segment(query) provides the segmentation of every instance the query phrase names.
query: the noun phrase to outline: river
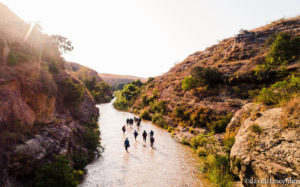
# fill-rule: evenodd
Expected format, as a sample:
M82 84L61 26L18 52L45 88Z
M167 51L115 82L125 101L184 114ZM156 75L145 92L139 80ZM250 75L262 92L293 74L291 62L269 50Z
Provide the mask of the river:
M101 144L104 148L102 155L86 167L87 173L84 180L80 186L83 187L113 187L117 186L124 187L199 187L203 185L199 177L197 165L197 157L190 148L181 144L176 142L167 131L154 125L150 122L146 121L142 121L137 141L134 140L133 133L137 126L133 124L133 128L127 127L125 135L123 135L121 128L126 122L126 118L133 118L133 114L116 110L113 106L111 101L111 103L99 105L100 111L100 117L99 121L101 134ZM142 140L142 135L143 130L149 131L153 129L155 138L154 149L150 147L149 137L148 135L146 145ZM130 144L129 153L126 152L123 145L126 137L129 138Z

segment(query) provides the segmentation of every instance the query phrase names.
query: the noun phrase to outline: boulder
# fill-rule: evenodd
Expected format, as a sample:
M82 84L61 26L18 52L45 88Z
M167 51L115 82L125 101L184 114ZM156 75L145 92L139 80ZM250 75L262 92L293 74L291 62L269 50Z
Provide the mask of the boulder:
M231 162L231 171L240 178L244 186L266 186L266 184L251 184L251 179L253 183L256 180L281 180L295 180L300 178L300 132L298 129L289 127L283 127L281 122L282 108L272 108L264 111L254 117L249 116L248 118L241 122L240 127L235 137L235 143L232 148L230 156ZM252 104L248 104L241 109L235 116L236 118L231 120L230 126L226 129L229 130L233 129L238 114L242 116L244 112L249 114L248 106L255 106ZM283 186L280 184L272 183L268 186ZM292 184L289 186L297 186L297 184ZM253 127L254 124L256 128Z

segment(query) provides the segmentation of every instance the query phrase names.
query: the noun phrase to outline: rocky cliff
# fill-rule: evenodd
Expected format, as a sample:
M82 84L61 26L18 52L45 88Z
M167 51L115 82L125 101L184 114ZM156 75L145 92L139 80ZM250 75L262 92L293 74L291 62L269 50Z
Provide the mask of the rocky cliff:
M46 163L53 162L53 155L67 155L71 158L77 152L83 153L87 157L92 158L95 150L90 149L86 142L85 137L90 129L97 130L97 125L93 125L97 120L99 112L94 99L89 91L81 81L65 69L66 63L61 56L58 43L49 36L43 33L38 25L32 26L20 19L5 6L0 3L0 119L0 186L31 186L35 175L35 171Z
M245 186L251 186L248 181L263 179L284 182L290 186L298 186L298 184L288 181L291 180L299 180L300 166L299 152L300 140L299 122L300 116L299 111L299 98L290 101L284 108L276 108L266 109L263 105L252 103L247 104L235 114L227 128L227 133L236 132L235 143L232 148L230 153L231 163L231 169L233 173L237 175ZM286 123L286 118L290 118L291 121L298 121L291 125ZM269 186L279 186L282 184L269 184ZM255 186L264 186L267 184L258 184Z

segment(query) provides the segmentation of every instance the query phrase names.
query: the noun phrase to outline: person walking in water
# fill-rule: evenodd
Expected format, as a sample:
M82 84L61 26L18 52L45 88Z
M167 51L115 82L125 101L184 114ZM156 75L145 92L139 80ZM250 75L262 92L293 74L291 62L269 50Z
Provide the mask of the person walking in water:
M134 134L134 135L135 141L138 135L138 133L135 129Z
M126 138L126 140L124 142L124 146L126 151L128 152L128 147L129 149L130 145L128 138Z
M143 134L142 134L144 142L146 142L147 134L148 133L144 130Z
M138 130L139 129L141 124L140 123L138 120L137 125Z
M123 134L125 134L126 129L125 125L123 126L122 127Z
M153 148L153 144L155 140L153 136L150 136L150 141L152 149Z
M153 137L154 135L154 131L152 129L150 132L150 137Z

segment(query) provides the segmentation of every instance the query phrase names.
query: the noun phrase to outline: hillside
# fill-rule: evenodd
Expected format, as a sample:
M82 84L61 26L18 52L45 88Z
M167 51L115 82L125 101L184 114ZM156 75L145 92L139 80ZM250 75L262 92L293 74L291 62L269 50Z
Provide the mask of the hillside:
M145 82L147 80L146 78L138 77L127 75L120 75L104 73L99 73L99 76L108 84L113 87L116 86L121 83L125 83L126 84L136 80L142 80L140 81Z
M288 19L283 19L250 31L244 30L235 36L224 40L213 46L188 56L184 61L176 65L168 72L140 86L134 85L126 85L115 102L118 109L128 110L140 115L144 119L150 120L171 132L175 139L194 148L203 160L203 168L212 182L221 185L229 184L238 177L245 186L251 186L246 179L285 179L289 178L296 179L300 176L298 152L295 148L300 146L298 126L299 128L299 97L300 83L299 72L300 62L299 58L300 48L300 17Z
M60 36L49 36L41 31L41 27L37 24L33 26L25 22L0 3L0 123L0 186L48 186L52 184L63 184L67 186L76 186L83 173L84 168L93 158L99 144L99 133L97 121L99 113L95 100L83 82L67 70L65 60L61 57L62 51L72 50L71 44L67 39Z
M92 95L94 98L97 104L110 102L113 97L112 89L110 85L109 85L105 82L104 81L95 70L89 68L74 62L65 62L65 67L68 73L72 75L82 81L89 90Z

